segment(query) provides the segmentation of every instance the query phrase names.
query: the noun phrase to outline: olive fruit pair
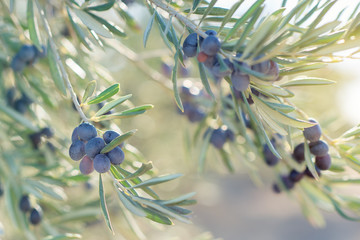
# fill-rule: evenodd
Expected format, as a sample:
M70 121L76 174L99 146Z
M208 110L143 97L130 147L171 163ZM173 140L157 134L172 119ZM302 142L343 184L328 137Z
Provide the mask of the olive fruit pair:
M41 143L41 138L44 137L48 138L48 139L53 137L54 135L54 133L52 129L48 127L44 127L46 128L42 128L40 131L30 134L29 133L29 138L34 149L38 149ZM52 144L50 143L48 142L48 144Z
M34 64L39 58L42 58L46 56L46 50L44 46L42 47L42 51L38 50L38 48L34 45L28 45L24 44L20 49L13 58L10 64L10 66L13 70L15 72L21 72L26 66L30 66Z
M124 159L124 153L120 147L121 145L114 148L110 151L106 153L101 153L102 149L113 140L120 135L114 131L107 131L103 134L103 138L97 136L97 130L92 124L88 123L83 123L74 129L72 136L72 143L69 149L69 154L72 159L76 161L82 160L79 165L80 172L86 175L90 174L95 170L100 173L104 173L110 170L111 164L118 165L122 163Z
M19 203L19 209L23 212L25 213L30 212L29 220L32 225L36 225L40 223L42 219L42 211L40 207L34 208L31 205L30 200L28 195L23 195L20 200Z
M20 98L16 98L16 88L14 87L12 87L8 89L6 93L6 103L18 112L22 114L25 114L28 108L33 102L33 100L28 97L25 93L21 93L21 97Z
M210 30L204 32L208 35L205 39L197 34L198 33L192 33L186 37L186 38L183 43L183 51L186 57L195 57L197 53L198 43L199 43L201 50L201 54L205 54L206 57L211 56L215 56L220 49L221 45L220 41L219 40L216 36L217 35L216 31Z

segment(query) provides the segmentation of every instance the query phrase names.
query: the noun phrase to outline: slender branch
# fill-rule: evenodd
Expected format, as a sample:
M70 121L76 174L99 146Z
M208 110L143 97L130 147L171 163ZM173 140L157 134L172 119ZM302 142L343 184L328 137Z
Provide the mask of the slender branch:
M190 20L186 17L182 15L176 10L170 6L164 3L160 0L150 0L153 4L169 13L171 15L175 16L179 21L183 22L186 26L190 28L201 36L205 38L207 37L207 34L199 29L197 25L195 24Z
M77 99L77 97L74 91L68 75L65 68L63 63L62 62L56 45L53 39L50 27L45 15L45 13L40 4L38 0L34 0L36 4L42 20L45 31L48 37L49 44L55 55L57 65L59 66L61 73L62 76L70 93L71 97L76 109L78 112L83 121L87 122L89 121L88 119L82 110L79 103Z

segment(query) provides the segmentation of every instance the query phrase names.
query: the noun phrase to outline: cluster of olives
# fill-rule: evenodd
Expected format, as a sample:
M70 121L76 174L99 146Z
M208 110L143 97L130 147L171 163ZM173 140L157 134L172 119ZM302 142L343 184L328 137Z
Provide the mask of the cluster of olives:
M308 120L313 123L317 123L314 126L304 129L304 132L303 132L305 139L309 141L309 145L310 151L315 157L315 166L321 170L327 170L330 168L331 164L331 158L329 154L328 155L329 148L326 142L322 140L320 140L321 134L322 134L321 129L317 121L313 119Z
M328 170L331 166L331 158L329 154L328 155L329 148L326 142L320 139L322 134L321 129L317 121L313 119L309 119L309 121L316 124L316 125L304 129L303 134L306 140L309 141L309 145L310 153L315 156L315 167L316 171L319 176L321 175L321 170ZM290 172L289 175L281 176L281 179L285 187L289 190L293 188L295 183L298 182L305 176L312 178L315 178L307 166L303 172L299 172L293 168ZM304 143L299 143L294 149L292 156L294 160L301 164L305 161L305 147ZM275 192L280 192L280 188L277 184L273 184L273 188Z
M191 82L191 81L187 80L183 82L183 84L181 88L181 97L183 101L183 104L184 112L180 112L180 114L184 114L188 119L191 122L198 122L202 120L206 117L206 114L204 110L199 104L197 100L204 94L202 90L196 86Z
M19 203L19 209L23 212L25 213L30 212L29 219L29 220L32 225L36 225L40 223L42 219L42 211L40 207L38 206L35 208L31 206L30 199L28 195L23 195L20 200Z
M250 76L245 72L240 70L240 68L247 68L272 77L273 82L274 81L279 79L279 68L277 63L271 60L267 60L250 66L244 62L236 61L231 61L227 58L221 58L218 54L222 45L216 36L217 32L213 30L209 30L205 32L208 35L205 39L196 33L192 33L184 40L183 47L184 55L188 57L194 57L197 55L197 60L203 63L205 67L207 67L214 77L215 79L219 80L230 75L231 82L235 91L245 91L248 87L250 83ZM235 58L240 58L243 53L237 53ZM256 61L263 57L262 55L254 59ZM197 54L198 45L200 46L200 52ZM222 65L226 65L225 69Z
M22 114L25 114L28 108L33 102L25 93L21 93L21 97L17 98L16 95L16 88L14 87L12 87L8 89L6 93L6 100L8 105L17 111Z
M44 127L46 128L42 128L40 131L30 134L29 137L30 140L34 149L38 149L41 143L42 137L44 137L48 139L52 138L54 135L54 133L52 129L48 127ZM47 145L51 150L55 147L49 142L47 142Z
M319 125L317 121L313 119L309 119L309 121L317 124L313 126L304 129L303 134L306 140L309 141L309 145L310 153L315 156L315 168L320 176L320 170L328 170L331 166L331 158L329 154L328 155L329 148L326 142L320 139L322 133ZM299 163L303 163L305 159L304 152L304 143L299 143L295 148L292 155L295 160ZM312 176L309 170L305 169L305 174Z
M38 50L36 46L34 45L23 45L13 58L10 65L14 72L21 72L27 66L31 66L35 63L36 63L39 58L42 58L46 56L46 50L44 46L42 47L42 51Z
M211 30L204 32L208 35L205 39L197 34L198 33L191 33L191 34L187 36L183 43L183 51L186 57L194 57L197 55L198 41L200 46L201 51L198 55L198 61L200 58L200 62L204 62L207 58L215 56L219 51L221 47L221 44L219 40L216 36L218 32Z
M71 158L76 161L81 160L79 167L81 173L85 175L92 173L94 169L100 173L104 173L110 170L111 164L118 165L122 163L124 159L124 153L121 145L116 147L110 151L104 154L101 153L102 149L113 140L121 135L114 131L107 131L103 134L103 138L97 136L97 130L92 124L88 123L83 123L74 129L72 136L72 143L69 149L69 154Z

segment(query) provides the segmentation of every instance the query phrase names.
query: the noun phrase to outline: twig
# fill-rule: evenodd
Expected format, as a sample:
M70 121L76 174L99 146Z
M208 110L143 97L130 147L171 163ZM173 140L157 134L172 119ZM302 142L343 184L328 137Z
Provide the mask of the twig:
M77 97L74 91L63 63L62 62L56 45L53 39L50 27L45 15L45 13L40 4L38 0L34 0L36 4L42 20L45 31L48 37L49 44L55 55L56 61L60 69L61 73L62 76L70 93L71 97L76 109L78 112L83 121L87 122L89 121L88 119L82 110L79 103L77 99Z
M149 0L158 7L164 10L175 17L180 21L197 33L201 36L205 38L207 37L207 34L199 29L197 25L195 24L190 20L186 17L180 14L180 13L170 6L166 4L165 4L159 0Z

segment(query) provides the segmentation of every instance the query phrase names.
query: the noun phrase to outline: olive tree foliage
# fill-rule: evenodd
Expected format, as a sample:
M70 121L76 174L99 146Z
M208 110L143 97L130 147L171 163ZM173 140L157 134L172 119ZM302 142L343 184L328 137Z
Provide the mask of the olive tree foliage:
M338 17L327 23L322 20L337 1L301 0L290 10L284 0L275 12L264 16L263 9L272 1L257 0L247 9L243 6L244 0L236 1L230 9L215 7L216 1L186 0L86 1L0 0L0 78L1 89L0 110L1 139L0 178L5 209L14 229L8 230L20 238L37 239L78 239L82 220L96 219L101 212L110 231L114 231L108 211L106 194L115 193L119 200L119 207L136 234L141 235L131 214L171 226L174 220L190 224L190 212L185 206L195 203L194 193L186 193L172 199L163 199L152 189L153 185L164 183L179 178L181 174L156 176L151 163L146 161L135 147L128 143L124 145L125 161L120 165L112 165L109 173L83 175L68 155L71 138L69 132L82 122L90 122L95 125L100 136L109 129L122 133L103 149L102 153L108 152L135 134L136 130L127 129L122 132L117 125L121 119L135 117L153 108L150 104L135 106L130 102L131 94L121 96L119 83L107 72L106 67L93 59L91 52L98 49L113 49L153 80L171 90L178 108L186 113L185 102L177 77L179 66L193 65L199 68L198 76L190 81L201 82L202 95L195 100L203 107L205 114L198 123L189 145L199 149L198 171L204 173L208 148L212 147L214 131L225 126L234 134L232 140L216 148L229 172L234 172L233 162L241 159L254 182L259 181L259 168L272 156L276 161L276 166L272 168L276 190L284 192L297 199L306 218L317 227L325 224L320 209L338 212L344 218L354 221L360 220L359 199L354 196L338 193L337 189L347 184L358 184L360 180L346 177L349 169L360 172L360 163L357 144L360 131L358 125L334 140L322 133L321 139L328 144L332 163L329 169L320 175L316 166L314 145L302 131L316 125L305 112L290 102L293 95L291 88L331 84L335 81L310 76L304 77L298 75L358 54L360 44L360 14L357 7L344 21L343 9L338 9ZM150 38L160 37L175 61L170 79L161 75L121 41L130 31L139 32L139 26L128 10L127 3L147 8L151 16L146 29L141 29L144 47ZM214 77L214 69L200 58L202 50L197 44L198 59L191 60L184 57L182 43L189 34L196 33L199 40L207 37L206 30L215 30L222 46L215 56L218 62L218 72L222 77ZM99 196L97 202L72 203L64 190L88 181L91 177L98 179ZM19 208L19 200L25 194L30 195L30 204L42 209L42 222L35 228L30 225L28 218ZM18 68L14 67L14 58L24 44L35 46L41 57ZM228 71L231 67L247 76L250 82L244 91L236 91ZM291 171L311 176L295 183L283 180ZM294 161L294 147L303 141L304 161ZM259 71L255 67L268 62L279 69L274 72ZM55 136L35 135L47 127L55 129ZM21 99L28 101L22 111L13 103ZM26 10L25 15L17 14L15 7L21 4ZM114 190L104 189L104 181L112 181ZM119 23L109 21L107 12L118 17ZM335 54L344 50L351 50L347 56ZM67 118L76 119L74 126L69 126ZM160 36L151 34L158 27ZM234 13L239 9L243 12L240 16Z

